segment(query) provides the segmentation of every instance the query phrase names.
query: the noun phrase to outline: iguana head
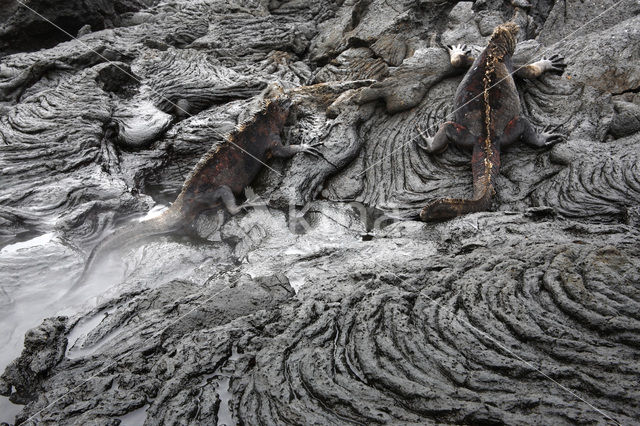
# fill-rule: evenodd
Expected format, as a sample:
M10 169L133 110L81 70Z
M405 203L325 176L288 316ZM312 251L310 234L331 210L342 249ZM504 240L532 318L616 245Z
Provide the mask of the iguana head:
M266 106L264 114L267 116L281 127L287 120L292 103L288 97L284 96L280 96L268 100Z
M517 39L516 39L519 29L518 25L513 22L509 21L495 28L490 40L489 45L493 47L498 52L503 56L506 55L510 56L513 55L515 48Z

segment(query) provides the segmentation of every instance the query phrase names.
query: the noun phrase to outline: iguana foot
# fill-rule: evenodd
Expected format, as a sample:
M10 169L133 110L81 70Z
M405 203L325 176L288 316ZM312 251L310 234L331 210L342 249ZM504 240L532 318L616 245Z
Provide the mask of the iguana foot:
M419 148L428 153L434 153L433 144L435 132L433 132L431 128L426 128L426 130L422 130L419 126L415 126L420 136L425 143L424 145L417 141L416 140L416 144Z
M564 136L558 133L554 133L558 126L554 127L551 125L547 125L543 130L543 132L539 134L539 138L541 142L541 146L548 147L564 141L565 140Z
M549 57L543 57L542 59L531 64L525 65L517 68L515 72L518 77L530 79L536 78L547 72L550 72L558 74L562 74L567 65L564 62L564 58L558 54L554 54Z
M258 199L254 199L252 200L248 200L243 203L239 206L238 207L239 210L245 210L245 211L251 208L259 207L263 207L268 205L268 203L263 201L259 201Z
M306 143L303 143L299 145L300 149L300 152L309 154L313 156L318 156L318 157L322 156L322 153L314 146L318 146Z
M320 138L316 136L317 137L312 138L310 142L302 142L301 145L306 145L312 147L323 146L324 144L324 143Z
M451 64L455 67L459 67L465 65L467 62L467 57L469 57L471 53L471 48L464 44L459 44L457 45L449 45L445 46L450 56L450 60Z
M305 153L314 156L323 160L330 164L337 169L338 167L324 156L315 146L323 145L323 143L310 144L304 143L299 145L300 149L299 153L300 152Z
M452 55L452 56L457 54L466 55L471 53L471 48L469 47L465 44L459 44L455 45L447 45L445 46L450 55Z
M539 62L543 68L543 72L551 72L561 74L563 73L567 65L564 62L564 57L558 54L554 54L547 58L546 56L542 58Z
M264 201L259 195L255 193L251 187L247 187L244 191L246 200L238 207L238 211L242 210L246 211L251 208L262 207L268 206L268 202Z

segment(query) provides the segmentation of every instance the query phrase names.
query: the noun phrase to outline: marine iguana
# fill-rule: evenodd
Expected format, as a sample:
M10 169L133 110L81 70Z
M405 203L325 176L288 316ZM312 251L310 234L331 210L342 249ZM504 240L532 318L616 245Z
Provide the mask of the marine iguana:
M511 21L495 28L488 45L477 59L470 57L470 49L463 45L448 46L452 65L458 67L471 66L457 89L454 101L455 113L454 120L443 123L434 136L426 135L418 128L420 134L426 143L417 146L430 153L439 153L445 150L450 141L461 147L473 150L472 167L474 187L472 199L441 199L430 202L421 210L420 217L423 221L445 220L468 213L489 210L495 190L495 182L499 173L501 149L508 147L521 138L525 143L537 147L549 146L563 140L559 134L544 132L538 134L528 120L521 116L521 106L513 77L514 69L512 58L515 49L518 26ZM517 69L515 75L525 78L535 78L548 71L562 73L566 65L558 54Z
M192 225L197 217L206 210L217 209L224 206L233 216L252 204L237 205L235 199L255 178L261 170L264 163L272 158L289 158L300 152L308 153L320 157L324 157L317 149L308 144L283 146L280 134L289 115L291 103L288 97L280 96L263 102L263 108L248 121L242 124L229 135L224 142L204 155L183 185L182 189L171 207L156 218L126 226L107 237L94 248L87 259L83 272L70 291L86 280L97 262L103 255L114 249L141 238L173 232Z

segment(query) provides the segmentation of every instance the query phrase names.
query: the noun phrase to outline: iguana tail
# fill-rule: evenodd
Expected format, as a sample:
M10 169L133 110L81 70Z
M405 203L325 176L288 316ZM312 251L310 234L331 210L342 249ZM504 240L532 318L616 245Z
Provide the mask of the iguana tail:
M500 161L499 151L493 144L487 143L486 146L476 144L474 148L472 163L472 167L474 182L474 195L472 199L441 199L433 201L423 208L420 214L421 220L426 222L447 220L458 216L470 213L490 210L492 198L495 193L495 181L499 173Z
M86 261L82 274L76 281L69 291L73 290L85 283L88 279L98 263L107 255L116 249L124 247L134 242L151 236L164 234L172 232L180 228L184 225L184 215L180 196L171 207L156 218L131 224L117 230L112 234L103 239L100 243L93 248Z

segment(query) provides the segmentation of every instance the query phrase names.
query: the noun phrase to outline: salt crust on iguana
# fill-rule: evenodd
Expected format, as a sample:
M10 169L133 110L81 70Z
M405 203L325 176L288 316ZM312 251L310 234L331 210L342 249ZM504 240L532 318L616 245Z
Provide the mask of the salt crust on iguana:
M256 177L266 162L272 158L289 158L300 152L321 156L316 149L306 144L283 146L280 134L289 115L291 102L285 95L273 99L264 101L262 109L249 120L238 127L218 146L204 155L184 184L180 193L171 207L156 218L127 226L107 237L93 249L87 260L82 274L73 287L74 288L86 280L97 261L105 254L114 249L141 238L173 232L192 225L199 214L207 210L215 210L224 206L233 216L249 205L237 206L235 199Z
M424 221L444 220L468 213L489 210L495 190L495 183L500 169L500 151L513 144L522 137L525 143L538 147L549 146L562 140L560 135L546 132L538 134L527 119L521 116L521 106L513 77L514 67L511 59L515 49L518 26L511 22L496 27L487 46L478 58L474 60L469 55L469 50L463 45L448 47L451 63L457 67L471 66L456 91L454 103L455 113L454 119L441 125L434 137L428 137L420 132L427 145L418 145L430 154L445 151L449 140L462 148L472 149L473 199L441 199L430 202L420 213L420 218ZM565 66L560 56L555 55L516 70L515 74L524 78L535 78L548 71L562 72Z

